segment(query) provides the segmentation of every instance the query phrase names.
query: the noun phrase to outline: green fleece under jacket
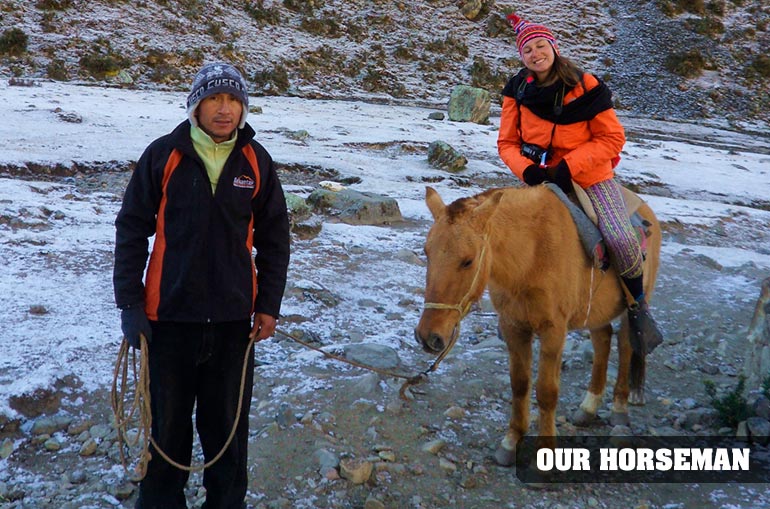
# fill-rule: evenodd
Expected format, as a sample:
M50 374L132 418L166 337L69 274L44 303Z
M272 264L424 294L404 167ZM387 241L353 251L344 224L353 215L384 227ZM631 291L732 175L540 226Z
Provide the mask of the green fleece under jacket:
M200 128L195 126L191 126L191 137L195 150L202 160L205 166L212 188L212 193L216 193L216 187L223 169L224 165L235 145L237 138L237 129L231 139L217 144L211 137Z

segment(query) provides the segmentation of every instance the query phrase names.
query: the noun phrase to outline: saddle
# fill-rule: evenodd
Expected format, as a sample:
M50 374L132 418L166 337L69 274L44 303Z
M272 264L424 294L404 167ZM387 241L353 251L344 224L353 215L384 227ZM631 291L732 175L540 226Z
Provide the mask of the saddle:
M598 219L595 211L585 191L579 185L572 183L575 191L574 198L569 198L556 184L546 183L547 187L567 206L578 230L583 248L595 267L605 272L610 266L609 254L598 226ZM644 202L637 194L626 188L621 186L622 195L630 221L636 233L642 249L642 256L646 258L646 238L650 236L649 228L651 224L638 213L638 209Z

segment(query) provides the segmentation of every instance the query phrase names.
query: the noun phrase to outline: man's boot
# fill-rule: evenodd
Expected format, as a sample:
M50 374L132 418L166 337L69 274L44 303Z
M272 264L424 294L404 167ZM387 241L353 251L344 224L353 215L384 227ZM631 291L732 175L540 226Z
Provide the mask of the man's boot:
M638 354L645 356L650 353L659 345L663 342L663 336L651 315L646 301L642 298L630 306L628 310L628 319L630 327L630 340L633 350Z

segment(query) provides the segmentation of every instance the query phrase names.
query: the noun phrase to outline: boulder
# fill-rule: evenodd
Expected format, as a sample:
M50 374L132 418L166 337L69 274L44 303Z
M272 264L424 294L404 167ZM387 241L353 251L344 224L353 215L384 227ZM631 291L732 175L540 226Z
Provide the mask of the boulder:
M451 93L448 108L448 112L449 120L463 122L472 122L480 124L487 124L490 113L490 96L489 92L483 89L464 85L456 85Z
M770 278L766 278L761 284L760 294L748 332L748 347L744 370L746 377L746 387L750 390L760 387L770 373Z
M428 161L433 167L454 173L458 172L464 169L467 163L467 159L455 149L444 141L435 141L429 145L428 152Z
M326 189L315 189L306 200L317 212L329 212L338 217L340 221L350 224L365 225L380 225L403 221L398 204L395 199L367 192L360 192L345 188L339 191L334 191Z
M484 0L466 0L462 5L460 9L462 13L466 18L470 20L474 20L478 18L484 6Z

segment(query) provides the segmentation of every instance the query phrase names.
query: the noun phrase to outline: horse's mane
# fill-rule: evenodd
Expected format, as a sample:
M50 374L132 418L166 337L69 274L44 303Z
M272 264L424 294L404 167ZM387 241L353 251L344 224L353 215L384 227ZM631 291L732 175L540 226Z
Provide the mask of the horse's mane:
M518 188L514 187L506 187L504 188L492 188L470 197L459 198L447 206L447 220L452 223L467 213L473 210L479 206L485 201L493 197L498 194L513 190L521 191L526 189L531 190L538 189L533 187Z

